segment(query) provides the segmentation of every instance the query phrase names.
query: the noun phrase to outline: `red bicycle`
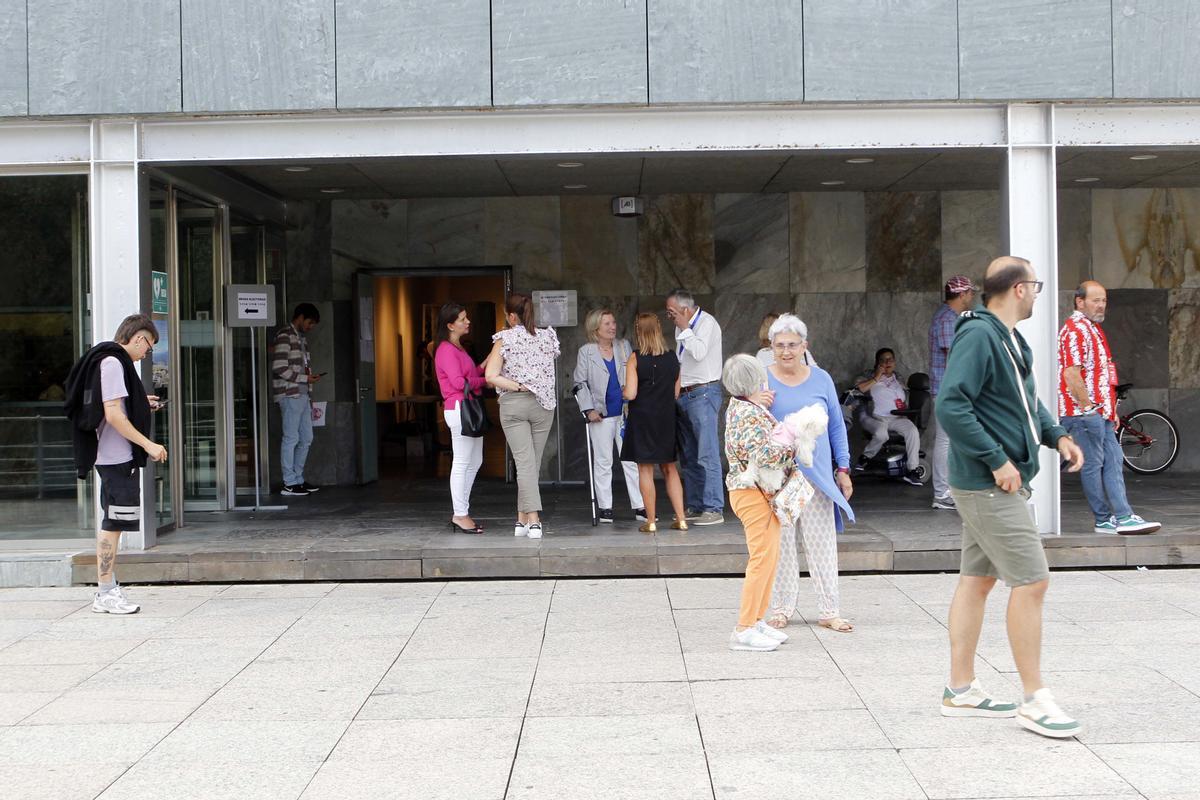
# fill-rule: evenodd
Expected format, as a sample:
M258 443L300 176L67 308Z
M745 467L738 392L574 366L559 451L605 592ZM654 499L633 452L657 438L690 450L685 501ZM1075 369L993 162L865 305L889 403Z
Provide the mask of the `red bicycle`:
M1125 466L1135 473L1144 474L1154 474L1164 471L1172 465L1179 453L1179 437L1177 428L1171 419L1161 411L1150 409L1141 409L1125 415L1118 414L1116 434L1122 450ZM1127 383L1116 386L1118 410L1122 400L1126 399L1133 383Z

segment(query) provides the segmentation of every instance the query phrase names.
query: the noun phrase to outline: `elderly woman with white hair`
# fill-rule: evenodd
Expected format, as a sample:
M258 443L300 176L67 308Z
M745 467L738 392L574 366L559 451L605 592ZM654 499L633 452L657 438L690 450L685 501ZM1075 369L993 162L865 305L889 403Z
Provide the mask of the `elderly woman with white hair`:
M732 397L726 410L725 453L729 466L726 482L730 505L744 526L748 555L737 623L728 643L731 650L772 651L788 638L786 634L765 624L780 550L781 520L794 520L813 491L796 467L797 450L802 459L810 460L813 442L826 423L823 410L807 409L780 425L761 403L770 393L762 391L768 377L765 368L752 356L740 354L727 359L722 370L722 383Z
M853 488L850 476L848 439L835 386L829 374L819 367L804 363L808 334L806 324L793 314L782 314L769 328L769 337L775 362L767 370L770 411L778 419L815 403L824 407L828 416L826 432L817 439L811 466L801 465L800 470L816 491L801 511L794 527L782 526L779 558L771 600L771 613L766 625L776 629L784 628L796 613L800 586L797 532L802 537L808 568L817 596L819 625L840 632L851 632L854 626L839 615L837 533L844 528L843 516L853 523L854 515L849 503Z

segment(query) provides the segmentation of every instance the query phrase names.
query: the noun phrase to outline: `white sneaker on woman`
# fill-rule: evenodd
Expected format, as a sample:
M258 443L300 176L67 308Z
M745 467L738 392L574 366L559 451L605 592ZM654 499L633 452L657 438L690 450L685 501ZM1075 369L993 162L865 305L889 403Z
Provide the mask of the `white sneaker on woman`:
M527 534L528 538L533 539L541 539L543 534L542 526L540 522L535 522L526 526Z
M734 630L730 637L729 646L731 650L740 651L772 651L778 648L780 642L760 632L753 626L741 631Z
M766 624L764 620L760 620L755 624L754 629L765 636L773 640L782 644L788 641L788 635L782 631L774 628Z
M523 537L528 535L528 531L527 526L522 523L516 522L514 529L514 536L519 537Z

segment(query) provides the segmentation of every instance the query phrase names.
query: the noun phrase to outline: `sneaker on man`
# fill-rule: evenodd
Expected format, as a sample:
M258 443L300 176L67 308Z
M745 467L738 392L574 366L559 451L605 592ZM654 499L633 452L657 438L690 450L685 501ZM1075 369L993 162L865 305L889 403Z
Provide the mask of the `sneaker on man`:
M923 486L924 484L918 475L917 470L912 470L905 473L902 478L908 484L916 486Z
M645 522L649 521L645 507L641 508L634 509L635 520L641 522Z
M543 530L540 522L535 522L526 526L527 534L528 538L533 539L541 539L543 535Z
M128 600L119 585L107 591L95 593L92 607L92 611L96 613L106 613L120 615L134 614L140 610L140 606Z
M864 472L870 463L870 459L864 455L860 455L860 456L855 463L852 468L854 472Z
M1065 714L1055 701L1049 689L1043 688L1036 691L1030 700L1021 704L1017 713L1017 720L1021 727L1047 737L1056 738L1069 738L1078 735L1082 730L1081 723Z
M306 481L304 481L301 485L304 490L309 493L315 493L320 491L320 487L313 485Z
M944 497L935 497L932 504L932 509L952 510L956 510L956 504L952 496L948 495Z
M685 520L689 522L697 520L704 512L701 510L689 507L685 509Z
M720 512L713 511L704 511L693 520L690 517L687 521L697 526L702 526L722 524L726 521Z
M610 509L599 509L597 513L597 518L600 523L612 524L614 520L613 515L613 511Z
M307 496L311 493L301 484L296 484L294 485L285 485L280 493L285 496Z
M949 687L945 687L941 708L941 715L948 717L1016 717L1018 707L1016 703L997 700L989 695L982 687L978 678L974 678L967 691L957 694Z
M1158 531L1161 527L1160 523L1147 521L1135 514L1116 518L1116 525L1117 533L1123 535L1149 534Z
M767 637L782 644L788 641L788 635L781 630L776 629L766 624L764 620L759 620L754 627L755 630Z
M1118 533L1117 525L1115 517L1110 517L1109 519L1096 522L1094 528L1094 532L1098 534L1112 534L1114 535Z
M736 651L755 651L762 652L773 651L779 647L780 642L760 632L753 626L741 631L734 630L730 637L729 644L730 649Z

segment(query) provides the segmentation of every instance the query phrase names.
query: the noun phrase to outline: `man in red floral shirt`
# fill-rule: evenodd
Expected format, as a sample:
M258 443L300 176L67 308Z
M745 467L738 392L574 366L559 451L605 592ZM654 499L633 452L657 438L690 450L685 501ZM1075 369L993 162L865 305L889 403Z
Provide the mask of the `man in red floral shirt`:
M1059 373L1058 411L1061 423L1084 451L1085 459L1081 474L1084 493L1095 517L1095 533L1140 534L1153 533L1161 527L1159 523L1149 522L1134 514L1127 500L1122 469L1122 453L1114 431L1117 419L1116 402L1116 371L1105 335L1099 324L1104 321L1107 304L1106 290L1099 282L1089 280L1082 283L1075 292L1075 310L1063 325L1058 337Z

